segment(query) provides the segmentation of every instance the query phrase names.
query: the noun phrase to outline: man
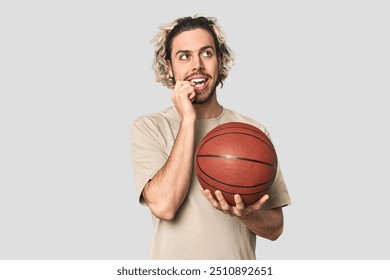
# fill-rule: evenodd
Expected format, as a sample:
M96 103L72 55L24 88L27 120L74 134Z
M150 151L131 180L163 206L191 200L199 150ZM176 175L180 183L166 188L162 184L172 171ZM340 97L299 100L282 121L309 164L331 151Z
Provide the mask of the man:
M217 99L217 88L227 76L233 62L233 57L222 32L215 19L202 17L187 17L176 20L172 24L163 26L156 38L156 47L154 67L157 80L172 90L171 96L174 106L163 111L138 118L132 125L132 158L140 201L149 207L152 213L154 230L151 254L151 259L255 259L256 235L275 241L283 231L283 214L282 207L291 203L281 172L279 168L274 184L260 200L250 205L244 205L240 196L235 196L236 206L230 206L219 191L215 192L216 200L208 190L202 189L194 174L193 165L194 152L197 144L208 131L220 124L232 121L245 122L256 126L268 134L267 130L259 123L220 105Z

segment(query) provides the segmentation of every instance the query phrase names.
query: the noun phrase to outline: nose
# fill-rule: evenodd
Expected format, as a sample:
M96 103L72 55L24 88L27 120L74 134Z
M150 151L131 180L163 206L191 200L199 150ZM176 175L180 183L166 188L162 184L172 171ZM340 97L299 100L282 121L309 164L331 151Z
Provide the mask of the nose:
M204 68L204 63L201 56L194 56L193 63L193 70L203 70Z

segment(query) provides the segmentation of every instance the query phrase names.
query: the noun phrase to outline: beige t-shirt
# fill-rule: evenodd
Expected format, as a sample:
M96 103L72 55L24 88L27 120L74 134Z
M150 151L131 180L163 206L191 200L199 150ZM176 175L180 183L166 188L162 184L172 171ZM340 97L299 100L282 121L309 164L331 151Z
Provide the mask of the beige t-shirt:
M152 259L255 259L256 236L242 223L236 218L225 214L213 208L209 202L200 192L200 185L193 170L190 188L186 198L177 213L173 221L162 220L152 215L154 229L150 257ZM145 204L141 195L145 185L167 161L180 125L180 119L175 107L171 107L161 112L141 117L135 120L131 129L131 152L137 189L141 203ZM269 135L266 129L260 123L228 109L224 108L222 113L218 118L203 120L197 120L195 128L195 141L194 152L199 141L212 129L218 125L228 122L236 121L248 123L257 127ZM268 209L290 205L290 198L279 167L274 183L267 193L271 196L266 205Z

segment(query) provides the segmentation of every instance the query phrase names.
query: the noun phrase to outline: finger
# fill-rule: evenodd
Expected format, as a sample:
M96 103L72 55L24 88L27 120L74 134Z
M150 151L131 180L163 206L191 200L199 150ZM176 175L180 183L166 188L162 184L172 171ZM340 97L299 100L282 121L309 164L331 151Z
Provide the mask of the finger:
M267 194L265 194L260 200L261 202L262 207L269 198L269 195Z
M173 92L176 93L186 85L188 84L189 86L189 82L185 81L177 81L173 89Z
M225 212L229 211L231 207L227 202L221 192L222 191L215 191L215 195L220 205L222 210Z
M190 93L188 97L192 103L195 99L196 95L196 94L194 90L194 88L191 93Z
M178 98L184 94L184 95L188 95L190 92L186 86L181 84L177 84L172 92L172 98Z
M187 82L184 84L178 84L177 88L176 86L171 96L173 100L186 99L190 100L192 102L194 99L196 95L194 88Z
M188 81L179 81L175 84L174 91L180 91L186 89L193 89L194 86L195 85Z
M190 84L190 82L186 81L177 81L174 87L174 89L178 89L182 87L187 84Z
M235 202L237 210L241 210L240 211L244 209L245 207L245 205L240 195L236 194L234 197Z
M269 195L267 194L266 194L259 199L259 200L252 204L251 203L251 208L256 209L254 210L258 210L262 208L267 200L269 199Z
M202 187L201 190L202 194L206 197L213 207L217 209L220 209L220 206L217 200L216 201L209 190L204 190Z

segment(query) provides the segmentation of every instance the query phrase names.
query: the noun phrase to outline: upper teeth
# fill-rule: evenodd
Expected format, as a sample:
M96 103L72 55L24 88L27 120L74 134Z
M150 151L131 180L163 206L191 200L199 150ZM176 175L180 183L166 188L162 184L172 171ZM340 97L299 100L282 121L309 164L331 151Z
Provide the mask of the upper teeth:
M199 78L197 79L192 79L191 82L196 83L203 82L206 80L203 78Z

